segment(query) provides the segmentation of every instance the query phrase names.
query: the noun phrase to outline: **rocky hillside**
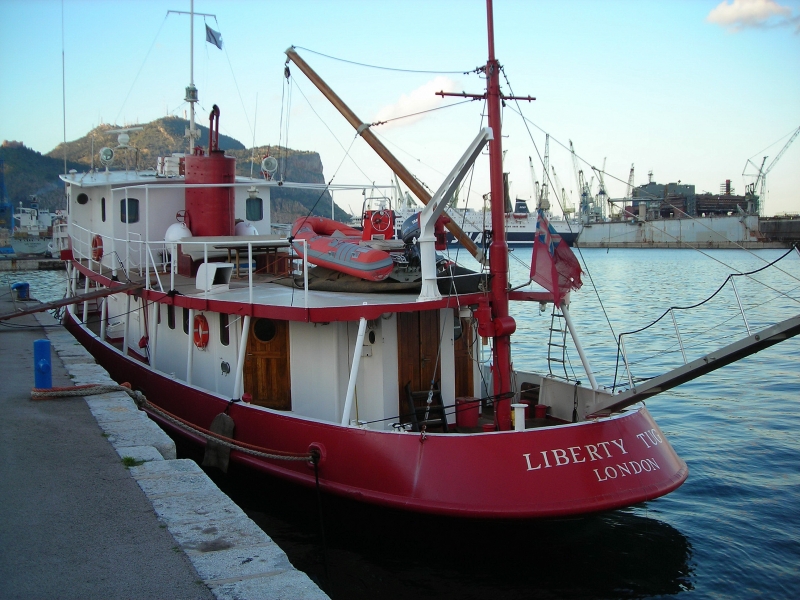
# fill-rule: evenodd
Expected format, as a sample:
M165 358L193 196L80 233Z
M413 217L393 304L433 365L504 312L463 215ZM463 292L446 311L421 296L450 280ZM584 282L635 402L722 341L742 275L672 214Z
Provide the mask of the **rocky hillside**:
M26 206L30 206L31 196L36 196L41 207L51 209L62 208L66 206L63 183L59 180L58 175L64 172L63 154L60 158L44 155L26 147L21 142L11 141L4 141L0 147L0 158L4 162L6 190L10 204L17 207L21 201ZM66 169L85 169L82 165L73 161L68 161Z
M57 176L63 172L64 143L44 155L27 148L20 142L3 142L0 157L5 159L5 179L10 202L15 205L22 201L25 205L29 204L31 195L36 194L41 206L48 208L64 208L63 188ZM276 178L304 183L324 183L323 167L319 153L266 146L249 149L236 139L220 134L219 145L229 155L237 158L237 174L250 176L251 156L255 155L254 175L258 176L261 159L268 153L280 160ZM148 123L135 125L143 130L129 132L129 146L139 150L118 151L114 167L121 168L127 163L132 168L155 169L157 157L186 151L185 129L190 125L187 120L175 117L166 117ZM272 192L272 222L290 223L300 216L304 216L316 205L313 214L330 215L331 196L328 192L293 190L281 187ZM69 170L87 171L92 166L99 168L98 151L105 146L116 148L118 134L108 132L119 127L114 125L100 125L79 139L68 142L66 148ZM201 133L198 145L208 146L208 127L196 124ZM337 219L347 221L350 214L336 205L335 214Z

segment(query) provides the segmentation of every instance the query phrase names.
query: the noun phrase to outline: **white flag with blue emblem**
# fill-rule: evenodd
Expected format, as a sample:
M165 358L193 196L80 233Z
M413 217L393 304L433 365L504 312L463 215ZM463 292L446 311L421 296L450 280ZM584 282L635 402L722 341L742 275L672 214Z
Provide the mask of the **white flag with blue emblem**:
M221 33L218 32L212 29L206 24L206 38L207 42L211 43L216 46L220 49L222 49L222 43Z

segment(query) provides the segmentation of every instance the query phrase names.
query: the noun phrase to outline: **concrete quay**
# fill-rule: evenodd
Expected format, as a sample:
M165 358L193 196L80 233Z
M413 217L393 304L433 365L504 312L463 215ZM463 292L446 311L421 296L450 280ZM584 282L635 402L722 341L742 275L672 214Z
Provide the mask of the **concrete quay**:
M174 442L121 392L48 400L31 400L30 392L34 385L33 340L50 338L54 387L91 383L112 384L108 374L47 312L15 318L0 325L0 371L2 379L0 437L0 598L64 598L319 599L328 598L307 576L292 566L285 553L212 483L194 461L176 459ZM0 313L14 310L8 294L0 298ZM125 468L123 461L127 456L142 464Z
M0 272L32 271L33 270L65 270L65 263L57 258L30 257L0 256Z

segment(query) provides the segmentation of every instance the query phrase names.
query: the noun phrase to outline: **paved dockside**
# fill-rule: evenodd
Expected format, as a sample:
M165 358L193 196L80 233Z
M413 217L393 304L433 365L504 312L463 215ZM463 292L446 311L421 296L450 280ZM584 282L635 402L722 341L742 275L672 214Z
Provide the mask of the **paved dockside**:
M295 570L282 550L222 493L193 461L175 459L175 444L122 392L54 400L31 400L30 393L34 386L33 341L48 337L52 344L53 386L67 386L88 383L112 383L107 374L92 358L47 312L13 319L0 327L0 598L230 598L263 599L328 597L302 572ZM14 309L8 292L0 292L0 314ZM123 456L146 462L126 469Z

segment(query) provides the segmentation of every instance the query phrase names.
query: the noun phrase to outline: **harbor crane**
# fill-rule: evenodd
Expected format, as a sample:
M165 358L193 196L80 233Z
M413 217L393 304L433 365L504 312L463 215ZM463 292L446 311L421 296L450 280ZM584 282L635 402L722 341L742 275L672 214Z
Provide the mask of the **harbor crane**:
M562 183L556 172L555 166L551 167L556 188L561 190L561 197L559 203L565 219L571 219L575 211L572 201L570 200Z
M627 199L632 199L633 194L634 182L634 164L632 163L626 188L626 192L625 197Z
M532 159L529 155L529 165L532 184L534 193L533 198L538 205L538 201L540 193L540 186L539 182L536 178L536 173L533 164Z
M798 135L800 135L800 126L791 134L789 139L773 160L765 167L768 156L764 156L760 167L756 167L755 163L750 159L747 160L742 175L745 176L753 177L753 173L747 173L748 164L757 169L755 176L755 181L746 188L746 195L753 197L758 189L758 214L763 217L765 213L766 187L766 176L774 167Z
M591 183L587 183L583 172L579 167L577 158L572 141L569 141L570 151L572 155L575 177L578 188L579 203L578 210L579 216L584 223L594 219L592 217L594 199L591 193Z

